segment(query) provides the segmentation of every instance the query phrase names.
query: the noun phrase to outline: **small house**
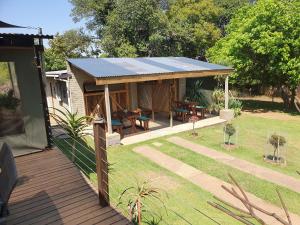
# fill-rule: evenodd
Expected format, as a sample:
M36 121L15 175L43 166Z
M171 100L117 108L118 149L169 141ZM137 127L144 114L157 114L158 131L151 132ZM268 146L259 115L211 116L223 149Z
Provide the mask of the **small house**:
M89 58L67 59L68 66L67 78L58 78L62 75L57 74L56 81L64 80L66 83L67 91L63 92L68 94L68 106L71 111L83 115L95 116L95 114L105 118L107 122L107 128L108 136L114 136L113 132L118 126L114 124L116 112L124 112L140 110L153 121L169 121L169 126L173 126L174 108L174 102L184 102L186 94L186 78L197 78L211 76L226 76L225 90L226 94L225 99L225 105L228 109L228 76L233 70L232 68L183 57L146 57L144 58ZM60 88L56 85L52 85L56 90L56 94Z

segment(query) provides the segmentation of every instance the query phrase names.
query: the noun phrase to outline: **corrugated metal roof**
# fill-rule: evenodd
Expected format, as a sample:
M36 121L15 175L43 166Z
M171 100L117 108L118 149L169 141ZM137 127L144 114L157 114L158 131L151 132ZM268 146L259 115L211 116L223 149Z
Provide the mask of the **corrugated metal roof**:
M80 69L97 78L106 77L115 77L135 75L158 74L164 73L185 72L203 71L218 70L231 70L232 68L224 66L201 61L196 60L184 57L147 57L143 58L87 58L67 59L71 64Z
M72 76L73 75L66 70L60 70L58 71L48 71L44 74L46 74L46 77L51 77L65 79Z
M35 34L31 34L15 33L0 33L0 37L3 38L7 37L8 38L38 38L49 39L53 39L53 35L45 35Z

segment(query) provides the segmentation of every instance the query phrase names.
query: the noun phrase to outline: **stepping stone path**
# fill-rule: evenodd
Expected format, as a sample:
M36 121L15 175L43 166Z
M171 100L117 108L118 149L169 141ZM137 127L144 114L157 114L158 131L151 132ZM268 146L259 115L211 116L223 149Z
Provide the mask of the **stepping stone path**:
M182 177L196 185L201 188L211 193L217 197L225 201L230 203L236 207L246 210L243 204L238 200L225 191L221 186L224 185L231 188L231 184L225 182L219 179L209 175L197 169L167 155L151 147L147 146L141 146L134 148L135 152L140 154L147 158L156 163L160 166ZM282 209L267 202L259 198L252 194L246 192L247 195L251 202L263 208L273 212L279 215L283 217L281 218L286 218L284 213ZM281 224L278 221L271 217L256 211L256 214L262 218L267 224L277 225ZM300 224L300 216L290 213L291 218L294 224ZM206 207L210 207L209 205Z
M157 147L161 147L163 144L159 142L153 142L152 144Z
M287 188L296 192L300 192L300 180L290 176L281 173L255 164L242 159L239 159L228 154L208 148L179 137L173 137L166 139L170 142L182 147L190 150L198 154L200 154L232 167L244 172L248 173L259 178L269 181L273 183Z

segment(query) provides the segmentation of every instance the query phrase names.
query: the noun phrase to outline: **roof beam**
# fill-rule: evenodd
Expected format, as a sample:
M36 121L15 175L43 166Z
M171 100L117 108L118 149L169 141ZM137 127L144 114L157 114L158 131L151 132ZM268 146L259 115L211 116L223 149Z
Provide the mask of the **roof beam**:
M105 77L99 78L95 78L96 81L96 85L114 84L123 83L142 82L146 81L163 80L169 79L184 78L192 78L203 77L221 75L228 75L233 72L233 69L226 69L222 70L212 70L204 71L182 72L162 73L156 74L134 75L127 76Z

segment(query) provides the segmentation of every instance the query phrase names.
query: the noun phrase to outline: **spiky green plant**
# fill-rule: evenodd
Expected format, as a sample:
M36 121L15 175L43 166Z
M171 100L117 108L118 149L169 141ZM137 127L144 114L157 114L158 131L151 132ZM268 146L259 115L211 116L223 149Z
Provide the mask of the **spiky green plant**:
M131 221L135 224L141 225L142 223L142 212L148 211L150 214L149 210L150 209L146 210L144 206L144 201L147 199L154 199L156 200L166 209L164 204L160 197L159 189L151 187L151 186L147 180L140 184L137 180L137 182L136 186L132 186L125 189L120 195L118 199L119 201L118 205L123 204L122 200L126 195L126 199L128 199L127 204Z
M55 120L60 127L65 130L68 135L72 140L72 154L71 159L74 163L75 162L76 154L76 142L80 142L84 136L88 135L88 133L86 132L88 125L86 122L89 118L90 119L92 118L88 116L79 116L77 111L74 113L70 112L67 108L64 107L64 111L55 108L55 111L58 111L61 115L50 113L51 117Z

